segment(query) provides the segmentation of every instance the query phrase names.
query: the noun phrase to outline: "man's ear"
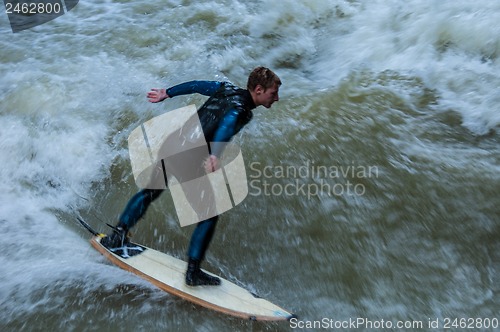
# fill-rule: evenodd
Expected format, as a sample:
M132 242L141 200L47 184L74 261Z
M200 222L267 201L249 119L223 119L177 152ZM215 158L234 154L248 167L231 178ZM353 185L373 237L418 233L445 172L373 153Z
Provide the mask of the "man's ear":
M265 90L262 85L259 84L255 87L254 91L256 94L260 94L265 92Z

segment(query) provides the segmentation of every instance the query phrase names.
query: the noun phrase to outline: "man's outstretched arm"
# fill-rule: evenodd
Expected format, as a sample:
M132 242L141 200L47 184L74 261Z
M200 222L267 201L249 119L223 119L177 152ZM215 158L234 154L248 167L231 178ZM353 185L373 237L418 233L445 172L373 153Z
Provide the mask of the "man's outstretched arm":
M214 81L190 81L171 87L167 89L152 89L148 92L147 97L150 102L155 103L160 102L168 98L187 94L198 93L207 96L212 96L219 88L222 82Z

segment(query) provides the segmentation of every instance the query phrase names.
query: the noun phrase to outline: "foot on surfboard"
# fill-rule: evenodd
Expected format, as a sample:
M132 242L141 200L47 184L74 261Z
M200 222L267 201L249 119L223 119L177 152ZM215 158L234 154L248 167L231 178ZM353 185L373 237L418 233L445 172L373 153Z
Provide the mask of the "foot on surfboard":
M117 228L114 228L112 233L108 235L101 239L100 243L105 247L109 249L116 248L120 248L124 246L128 241L128 236L127 238L128 233L124 228L120 227L115 227Z
M188 267L186 272L185 281L188 286L217 286L221 284L221 282L219 278L210 275L204 272L200 268L200 262L195 260L190 259L188 263Z

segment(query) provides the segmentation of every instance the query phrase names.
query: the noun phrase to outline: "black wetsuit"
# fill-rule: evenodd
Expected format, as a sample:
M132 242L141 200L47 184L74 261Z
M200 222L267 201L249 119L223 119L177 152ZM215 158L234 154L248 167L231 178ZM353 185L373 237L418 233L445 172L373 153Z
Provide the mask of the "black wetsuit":
M227 142L251 120L253 114L251 110L256 107L248 90L239 88L227 82L203 81L191 81L166 89L169 97L195 93L199 93L210 97L197 112L204 134L206 142L209 143L210 154L220 157L224 146L223 142ZM119 226L127 230L131 229L145 213L149 205L162 193L164 189L143 189L131 198L120 218ZM204 257L206 251L214 233L218 217L216 216L199 222L192 235L188 251L188 258L201 261Z

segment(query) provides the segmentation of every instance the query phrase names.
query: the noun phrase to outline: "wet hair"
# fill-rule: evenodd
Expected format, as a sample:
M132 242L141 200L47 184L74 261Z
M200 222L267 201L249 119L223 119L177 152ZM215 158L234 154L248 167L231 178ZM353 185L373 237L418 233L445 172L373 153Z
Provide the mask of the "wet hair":
M282 84L280 78L271 70L265 67L260 66L254 69L250 74L248 78L247 87L248 90L253 91L257 85L260 85L266 90L273 87L275 85L279 86Z

